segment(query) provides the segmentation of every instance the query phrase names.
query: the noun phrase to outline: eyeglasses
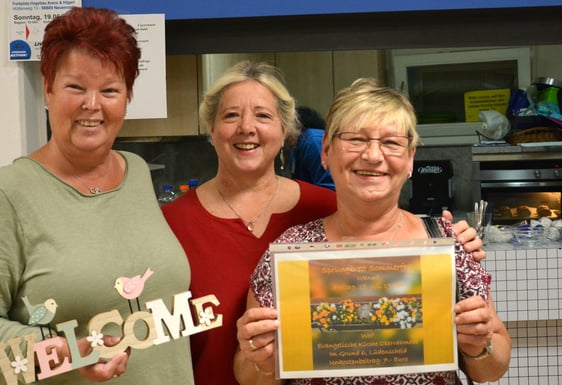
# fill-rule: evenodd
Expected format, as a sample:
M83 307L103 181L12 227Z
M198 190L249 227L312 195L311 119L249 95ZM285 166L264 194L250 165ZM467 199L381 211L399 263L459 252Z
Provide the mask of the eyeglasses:
M370 145L372 141L378 142L380 150L384 155L398 156L402 156L411 143L411 137L407 136L398 136L394 135L377 138L372 138L362 134L354 132L340 132L333 135L341 140L344 150L351 152L364 152Z

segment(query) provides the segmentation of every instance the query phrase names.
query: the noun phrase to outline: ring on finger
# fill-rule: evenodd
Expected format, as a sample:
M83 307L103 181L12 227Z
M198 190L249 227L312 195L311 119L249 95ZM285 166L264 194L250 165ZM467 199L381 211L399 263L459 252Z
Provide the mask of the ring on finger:
M256 350L259 348L254 344L253 339L249 339L248 342L252 350Z

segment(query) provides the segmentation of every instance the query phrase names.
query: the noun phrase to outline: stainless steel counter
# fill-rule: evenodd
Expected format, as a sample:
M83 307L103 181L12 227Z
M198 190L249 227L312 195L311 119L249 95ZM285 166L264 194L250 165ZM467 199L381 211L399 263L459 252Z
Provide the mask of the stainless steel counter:
M488 252L502 251L523 250L551 249L562 249L562 240L556 241L544 241L539 244L535 246L527 246L519 244L517 241L513 240L513 241L505 243L501 243L485 242L484 249Z
M472 157L473 161L495 161L518 160L531 160L554 159L562 159L562 142L539 142L535 143L525 143L517 145L501 144L477 144L472 146Z

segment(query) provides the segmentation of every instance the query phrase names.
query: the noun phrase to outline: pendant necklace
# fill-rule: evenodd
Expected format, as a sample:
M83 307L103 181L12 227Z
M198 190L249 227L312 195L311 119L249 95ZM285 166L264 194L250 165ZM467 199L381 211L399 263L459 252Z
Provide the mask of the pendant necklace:
M97 195L103 192L103 191L100 187L95 185L91 186L89 186L85 183L83 181L78 175L74 174L73 177L77 180L93 195ZM111 153L110 154L109 164L105 174L101 177L100 177L96 179L101 179L103 180L108 176L112 166L112 161L113 157Z
M221 191L218 187L218 182L217 185L217 191L221 198L234 214L244 223L246 227L249 232L253 232L256 223L261 217L269 207L273 201L279 189L279 179L276 175L276 188L269 200L264 207L256 217L249 221L245 221L235 208L231 204L224 196Z

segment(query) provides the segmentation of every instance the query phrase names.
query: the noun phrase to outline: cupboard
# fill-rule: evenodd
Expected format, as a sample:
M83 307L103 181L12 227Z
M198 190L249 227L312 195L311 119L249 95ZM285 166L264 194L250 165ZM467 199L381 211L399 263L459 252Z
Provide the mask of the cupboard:
M148 138L152 139L161 137L199 135L198 112L199 90L200 86L199 77L200 57L196 55L173 55L166 58L167 113L169 117L158 119L136 119L126 120L118 137L122 139L129 138Z
M131 139L140 140L152 140L169 137L201 135L205 134L199 124L198 113L198 106L204 92L228 67L242 60L264 61L276 66L281 70L287 86L299 105L305 105L315 109L325 115L336 92L361 76L372 76L385 80L385 56L383 51L324 51L318 52L231 54L195 55L169 55L166 61L168 119L142 119L126 120L119 136L121 140Z
M385 80L385 53L381 50L364 50L360 51L334 51L259 53L237 54L223 54L203 55L202 63L203 83L203 91L215 81L218 76L229 67L241 60L264 61L274 65L279 68L282 73L288 89L296 100L297 106L304 105L315 109L323 115L327 113L329 105L338 90L348 85L357 78L363 76L370 76Z

